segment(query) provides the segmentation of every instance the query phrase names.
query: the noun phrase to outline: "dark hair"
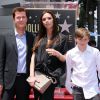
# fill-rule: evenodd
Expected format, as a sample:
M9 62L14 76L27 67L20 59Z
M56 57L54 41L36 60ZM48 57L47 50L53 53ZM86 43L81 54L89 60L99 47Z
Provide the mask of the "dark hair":
M20 12L26 12L26 9L23 7L17 7L13 9L12 14L13 18L15 18L15 14L17 11Z
M33 48L33 51L35 51L38 47L40 44L41 39L46 36L47 32L46 29L43 24L42 19L43 15L46 13L52 14L51 15L53 18L53 29L52 34L53 32L51 42L49 45L53 44L54 38L54 36L55 38L58 33L58 27L57 20L55 16L52 11L48 10L44 10L46 11L43 11L41 17L40 18L39 29L40 27L39 32L39 33L36 40L35 45Z

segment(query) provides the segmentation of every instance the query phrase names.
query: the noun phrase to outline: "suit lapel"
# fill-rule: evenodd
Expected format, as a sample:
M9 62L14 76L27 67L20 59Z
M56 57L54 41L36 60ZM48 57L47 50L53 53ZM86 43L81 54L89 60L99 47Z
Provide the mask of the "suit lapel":
M13 47L17 55L18 55L18 53L16 41L15 33L14 32L10 34L12 35L10 35Z

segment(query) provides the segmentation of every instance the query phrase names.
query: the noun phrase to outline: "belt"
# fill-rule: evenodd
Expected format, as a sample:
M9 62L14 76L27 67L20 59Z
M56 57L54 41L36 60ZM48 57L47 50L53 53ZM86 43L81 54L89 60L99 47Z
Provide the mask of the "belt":
M26 73L17 73L16 77L17 76L26 76Z
M79 89L82 90L82 87L80 87L76 85L71 88L75 89Z

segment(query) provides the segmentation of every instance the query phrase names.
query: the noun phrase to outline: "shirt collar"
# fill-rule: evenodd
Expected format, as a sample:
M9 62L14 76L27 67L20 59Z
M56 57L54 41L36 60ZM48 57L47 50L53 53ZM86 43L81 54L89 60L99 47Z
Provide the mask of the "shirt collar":
M83 52L91 52L91 49L89 45L87 43L86 50ZM75 46L76 49L74 50L78 53L80 53L81 52L76 44L76 48Z
M19 36L19 34L16 29L15 27L15 36ZM26 32L24 32L24 34L22 36L26 35Z

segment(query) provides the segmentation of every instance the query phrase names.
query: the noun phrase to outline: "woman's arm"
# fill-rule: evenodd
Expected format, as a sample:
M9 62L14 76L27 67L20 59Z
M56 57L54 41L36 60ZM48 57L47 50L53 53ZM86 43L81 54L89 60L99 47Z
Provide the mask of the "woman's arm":
M34 73L35 65L35 53L33 53L31 58L30 69L30 76L34 77Z
M34 71L35 67L35 53L33 53L31 58L30 67L30 75L27 79L27 80L29 84L29 85L33 87L36 80Z
M48 49L46 49L46 50L49 55L56 56L60 61L64 62L66 59L65 60L65 55L63 55L58 51L54 49L50 48Z

